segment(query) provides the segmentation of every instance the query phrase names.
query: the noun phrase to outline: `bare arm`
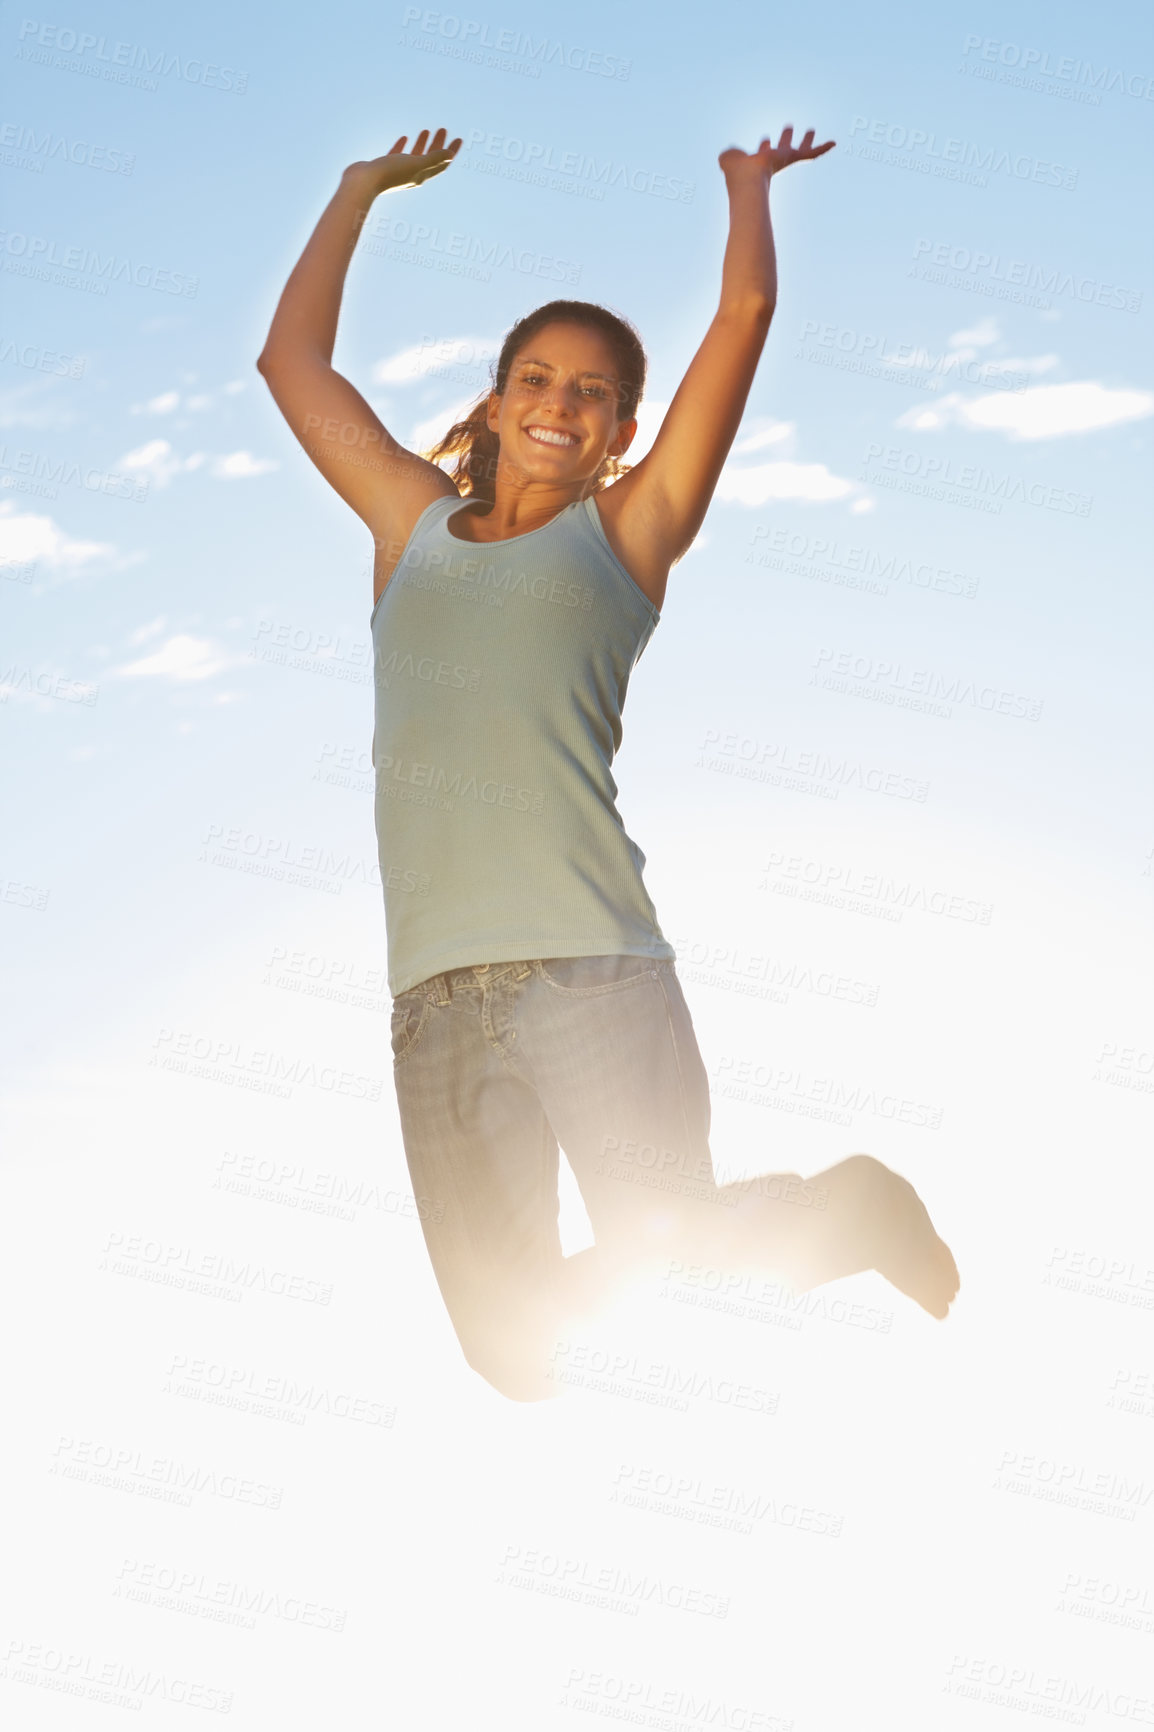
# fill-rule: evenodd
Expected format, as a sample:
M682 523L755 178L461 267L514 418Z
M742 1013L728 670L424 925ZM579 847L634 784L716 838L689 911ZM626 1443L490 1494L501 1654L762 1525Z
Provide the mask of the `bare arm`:
M350 165L316 226L283 291L257 365L290 428L320 472L378 536L416 503L418 509L452 485L441 470L399 445L355 387L331 366L346 275L359 234L374 199L389 188L417 184L448 167L462 140L444 149L445 129L439 129L428 153L424 149L428 131L420 133L412 153L403 153L404 135L385 157Z
M651 450L616 486L631 490L642 518L655 526L672 563L684 553L701 527L741 419L776 305L777 269L768 202L772 175L793 162L823 155L833 143L814 148L812 130L797 148L792 145L792 129L786 127L776 148L767 138L755 154L727 149L718 159L726 179L730 217L719 308L672 401Z

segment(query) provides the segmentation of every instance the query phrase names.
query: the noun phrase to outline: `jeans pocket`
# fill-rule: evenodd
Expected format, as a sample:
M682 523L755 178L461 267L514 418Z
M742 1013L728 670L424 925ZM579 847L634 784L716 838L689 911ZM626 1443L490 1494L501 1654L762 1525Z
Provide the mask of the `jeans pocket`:
M413 991L403 994L394 1000L391 1016L391 1045L395 1065L407 1056L422 1032L431 1013L432 1006L430 997L424 991Z
M556 992L571 996L583 996L614 992L650 979L664 963L664 959L622 954L589 956L539 959L533 964L544 982Z

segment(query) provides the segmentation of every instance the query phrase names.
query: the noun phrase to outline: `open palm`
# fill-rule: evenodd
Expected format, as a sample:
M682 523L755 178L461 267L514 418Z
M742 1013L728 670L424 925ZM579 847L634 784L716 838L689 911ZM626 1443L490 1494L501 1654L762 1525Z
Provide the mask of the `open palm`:
M404 151L408 135L402 135L384 156L352 165L348 173L353 173L369 187L374 196L382 192L408 186L417 186L448 168L461 147L462 139L457 137L446 147L446 129L441 127L433 135L431 145L426 146L430 133L426 128L416 138L410 151Z
M727 150L719 156L719 165L727 174L732 168L758 163L766 174L771 175L798 161L815 159L833 149L836 141L831 140L819 145L814 144L814 129L807 130L798 146L793 144L793 126L785 126L775 147L771 137L764 138L756 152L747 153L735 148Z

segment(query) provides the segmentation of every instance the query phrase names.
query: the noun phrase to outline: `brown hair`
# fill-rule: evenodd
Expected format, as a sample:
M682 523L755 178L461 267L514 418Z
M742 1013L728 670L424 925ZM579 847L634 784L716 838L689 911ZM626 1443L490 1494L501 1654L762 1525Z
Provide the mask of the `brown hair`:
M494 503L499 437L487 426L487 407L491 393L504 394L512 361L528 341L547 324L560 321L582 325L601 333L611 347L620 381L617 421L632 419L643 394L647 368L646 354L639 335L630 322L598 303L557 299L533 310L515 323L505 336L496 364L494 382L461 421L456 422L434 446L421 454L434 463L445 457L459 457L451 476L462 495ZM599 491L633 467L616 456L606 455L593 478L591 491Z

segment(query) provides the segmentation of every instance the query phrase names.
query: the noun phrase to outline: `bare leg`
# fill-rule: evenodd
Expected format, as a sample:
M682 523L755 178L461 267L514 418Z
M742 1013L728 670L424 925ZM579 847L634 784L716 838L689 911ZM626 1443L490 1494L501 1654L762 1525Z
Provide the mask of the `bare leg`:
M926 1209L911 1184L869 1155L856 1154L803 1182L796 1174L769 1175L719 1188L718 1195L737 1194L737 1209L711 1209L708 1216L699 1208L690 1218L687 1244L724 1266L734 1263L775 1272L799 1292L865 1270L876 1270L935 1317L944 1318L960 1284L954 1257L935 1231Z

